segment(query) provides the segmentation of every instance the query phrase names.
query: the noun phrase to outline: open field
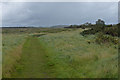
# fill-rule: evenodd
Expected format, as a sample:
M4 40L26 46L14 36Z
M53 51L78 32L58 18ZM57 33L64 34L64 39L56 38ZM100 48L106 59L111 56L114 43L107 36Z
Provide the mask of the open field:
M79 33L85 30L80 28L76 29L72 29L56 28L52 29L48 28L35 28L31 29L27 28L18 29L13 28L9 29L4 28L3 31L3 77L8 78L36 78L117 78L118 76L118 46L119 45L110 43L111 44L99 44L95 43L95 39L96 35L89 35L83 36Z

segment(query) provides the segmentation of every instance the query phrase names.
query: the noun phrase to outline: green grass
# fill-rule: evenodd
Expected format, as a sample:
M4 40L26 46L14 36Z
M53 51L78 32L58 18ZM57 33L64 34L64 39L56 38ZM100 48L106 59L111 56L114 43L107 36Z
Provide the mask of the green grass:
M2 59L3 57L2 61L3 59L2 63L3 61L2 65L3 77L10 77L10 73L14 70L14 66L20 58L21 53L22 49L22 44L23 44L25 39L25 35L23 34L2 34L3 38L2 36Z
M24 45L23 46L22 56L20 57L22 57L20 61L20 64L15 67L16 68L16 72L14 73L12 73L12 77L19 78L19 77L26 78L37 78L42 77L42 78L51 76L47 74L49 73L49 69L48 71L49 68L45 68L47 61L46 63L47 57L45 55L46 51L45 53L45 50L39 41L36 37L29 37L26 41Z
M46 34L41 36L39 35L41 34L34 33L36 34L31 33L27 39L26 37L26 40L24 44L21 49L21 58L16 64L14 71L11 76L12 77L17 78L15 77L34 78L59 78L117 78L118 72L118 46L113 44L108 45L104 44L102 44L100 45L95 43L95 35L91 35L85 36L80 35L80 32L84 31L81 29L75 30L69 29L69 30L60 32L56 32L57 30L53 33L44 32ZM17 43L17 35L15 40ZM11 57L12 56L9 56L9 60ZM14 51L17 50L16 48ZM24 41L25 40L21 41L24 42ZM13 44L14 42L14 41L12 42ZM8 64L8 63L9 62L5 63ZM9 75L5 76L8 77L8 76ZM8 48L10 47L9 45Z
M0 31L0 79L2 79L2 39L1 28Z
M21 45L21 42L23 42L25 35L23 34L2 34L3 38L2 36L2 42L3 54L7 54L9 50L10 50L17 47L20 43Z
M95 35L91 35L84 37L79 34L80 31L83 31L80 29L76 31L71 31L58 33L54 34L50 34L40 37L39 38L41 42L41 40L44 42L50 46L48 47L53 47L53 49L58 53L54 53L50 55L52 59L51 61L53 62L56 61L59 63L55 65L58 66L57 71L60 74L57 76L55 77L59 77L66 78L64 77L74 78L78 77L79 78L112 78L117 77L118 73L117 74L118 68L118 54L117 49L113 48L116 46L117 48L117 45L107 45L101 44L103 45L99 45L95 43L94 44ZM88 42L89 41L92 43L88 44Z

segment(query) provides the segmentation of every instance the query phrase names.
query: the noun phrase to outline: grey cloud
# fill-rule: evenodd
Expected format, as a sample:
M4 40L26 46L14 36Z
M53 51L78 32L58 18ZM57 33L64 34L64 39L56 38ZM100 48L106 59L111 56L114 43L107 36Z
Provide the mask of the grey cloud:
M120 24L120 2L119 0L118 7L118 21Z
M99 18L103 19L108 24L118 23L118 15L117 2L29 2L21 3L23 2L20 2L16 3L5 3L3 7L3 26L16 26L20 25L27 26L31 25L38 26L47 26L59 24L81 24L86 22L90 22L93 23Z

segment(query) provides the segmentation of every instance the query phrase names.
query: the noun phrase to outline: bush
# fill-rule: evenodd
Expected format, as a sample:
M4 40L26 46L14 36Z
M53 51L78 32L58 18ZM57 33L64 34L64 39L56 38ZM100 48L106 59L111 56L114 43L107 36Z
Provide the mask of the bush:
M103 29L103 27L99 26L101 27L97 26L88 30L86 30L80 33L82 35L84 35L95 34L102 31Z
M112 27L108 27L104 29L103 33L109 35L114 36L118 36L118 27L116 26Z
M99 44L104 43L109 43L118 44L119 43L119 39L115 37L113 37L109 35L104 35L103 33L99 33L96 37L95 42Z
M80 34L84 36L84 35L95 34L99 32L100 32L106 35L107 33L107 35L116 36L118 37L118 31L119 33L118 29L119 30L117 25L115 25L111 27L106 27L106 25L104 26L96 26L98 25L95 26L88 30L86 30L80 33Z

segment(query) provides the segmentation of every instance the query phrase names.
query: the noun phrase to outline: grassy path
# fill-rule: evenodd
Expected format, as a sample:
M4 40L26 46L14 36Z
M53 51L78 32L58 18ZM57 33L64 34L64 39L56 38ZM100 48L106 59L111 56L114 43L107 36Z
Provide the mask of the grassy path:
M48 69L46 64L47 62L47 57L45 55L45 49L39 44L41 44L37 37L29 37L23 46L23 50L21 58L20 65L18 65L16 66L16 70L14 74L12 75L15 77L34 78L46 78L50 77L49 73L49 69Z

